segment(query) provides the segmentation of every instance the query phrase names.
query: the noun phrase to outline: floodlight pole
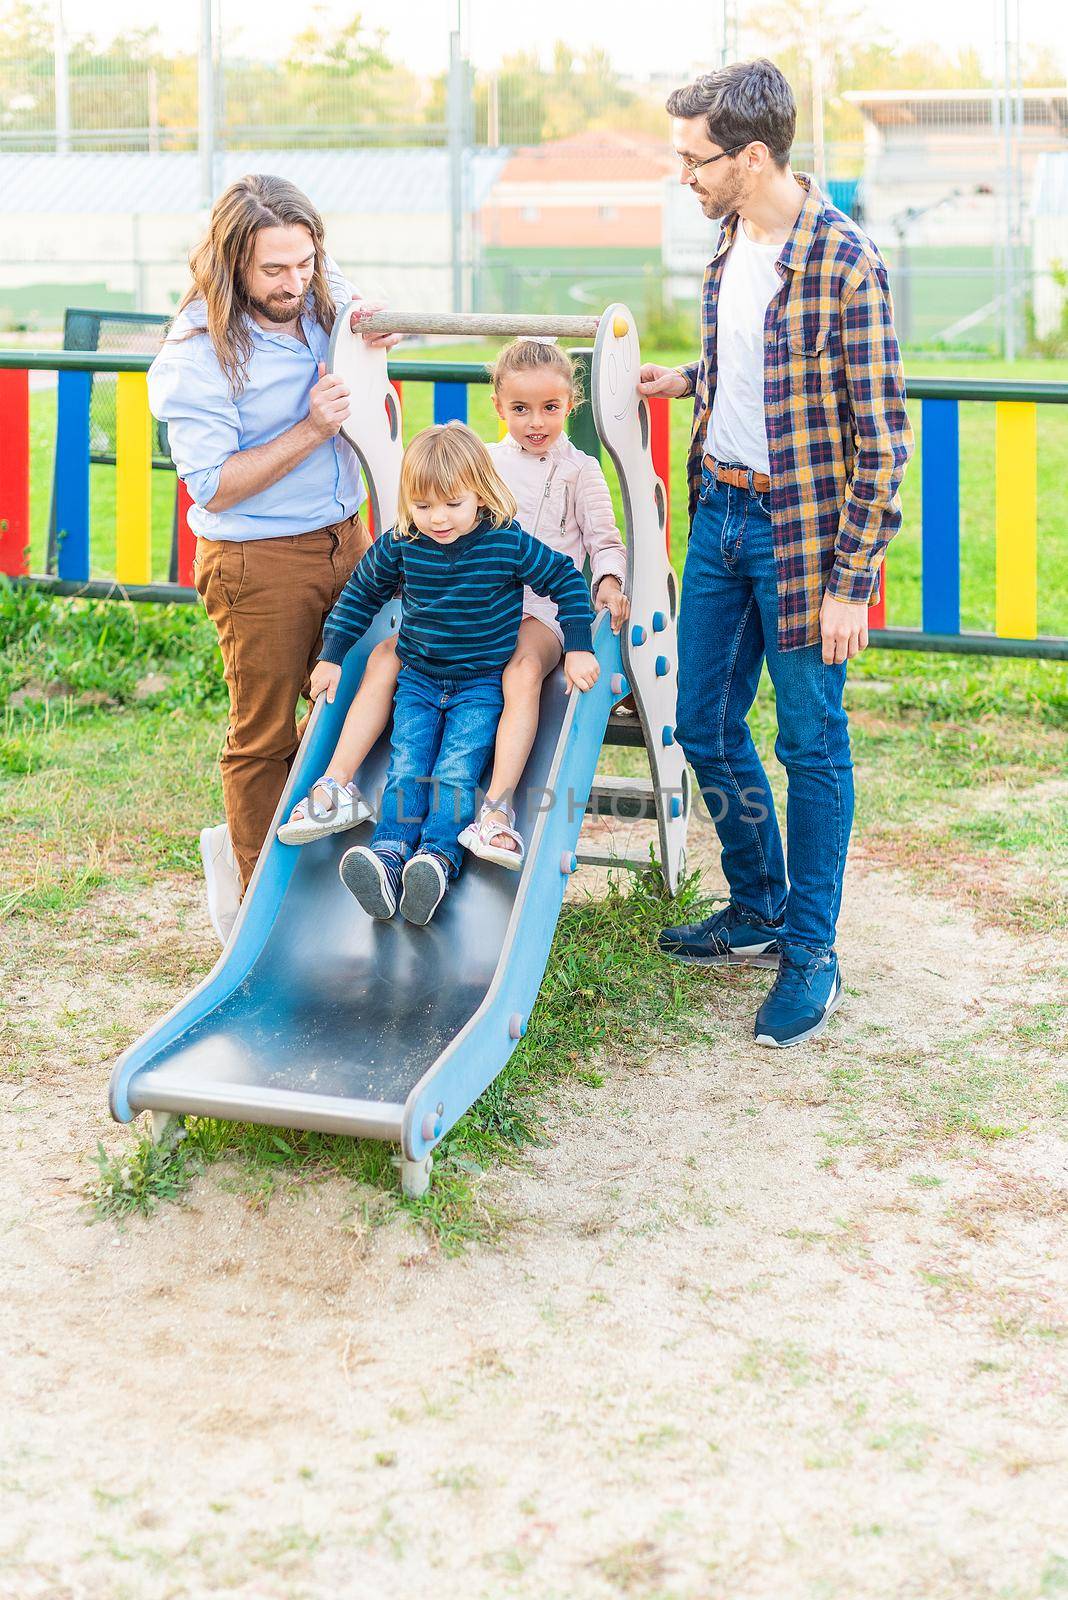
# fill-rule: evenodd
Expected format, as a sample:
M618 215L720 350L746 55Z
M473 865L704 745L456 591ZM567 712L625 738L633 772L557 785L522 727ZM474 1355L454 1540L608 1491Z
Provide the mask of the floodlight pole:
M64 21L62 0L54 0L54 88L55 110L55 149L57 154L70 154L70 105L67 42Z
M214 196L215 89L214 76L214 47L213 0L200 0L200 30L198 72L198 139L200 182L200 200L203 208L211 208Z
M464 196L463 169L465 134L467 124L465 68L463 48L464 0L457 0L456 25L449 38L450 52L447 97L447 120L450 190L450 246L452 311L461 312L465 309L463 271L464 227Z
M817 185L822 192L826 193L826 168L824 110L824 71L822 29L822 0L816 0L815 19L811 59L813 153L813 171Z

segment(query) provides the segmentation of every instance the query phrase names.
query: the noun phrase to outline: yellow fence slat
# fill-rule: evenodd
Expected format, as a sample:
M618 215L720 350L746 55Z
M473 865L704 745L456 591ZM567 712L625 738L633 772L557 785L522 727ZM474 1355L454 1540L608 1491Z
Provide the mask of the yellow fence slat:
M116 387L116 576L120 583L138 584L151 582L151 426L146 373L118 373Z
M1001 401L996 403L996 514L995 633L1000 637L1035 638L1037 634L1037 405L1029 402Z

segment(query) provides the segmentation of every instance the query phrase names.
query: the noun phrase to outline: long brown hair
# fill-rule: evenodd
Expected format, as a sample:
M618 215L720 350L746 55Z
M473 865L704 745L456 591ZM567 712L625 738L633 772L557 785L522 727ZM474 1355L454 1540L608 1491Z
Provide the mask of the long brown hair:
M206 331L235 396L244 385L253 348L247 320L250 304L246 284L253 259L256 234L267 226L304 226L313 238L315 258L310 288L316 319L329 332L337 312L326 279L324 267L324 229L322 218L309 199L289 181L274 175L250 174L230 185L214 204L206 237L192 250L189 262L193 280L179 307L179 312L198 299L206 302L207 330L193 329L190 335Z

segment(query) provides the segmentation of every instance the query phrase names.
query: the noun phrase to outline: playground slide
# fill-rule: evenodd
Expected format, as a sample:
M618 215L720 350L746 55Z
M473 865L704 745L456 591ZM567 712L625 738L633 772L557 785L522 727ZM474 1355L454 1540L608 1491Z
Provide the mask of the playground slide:
M387 606L347 657L335 702L316 706L229 943L206 981L119 1058L111 1079L110 1109L121 1122L149 1110L158 1137L171 1117L190 1114L380 1138L401 1144L402 1184L409 1195L426 1190L433 1147L499 1072L523 1033L542 979L611 710L632 687L654 780L637 789L659 827L661 873L672 891L684 870L688 796L684 761L674 738L676 590L664 543L666 498L650 462L648 409L635 395L640 355L634 318L618 304L596 321L592 402L599 435L620 472L626 518L631 622L617 638L603 615L593 630L600 680L588 693L567 695L559 668L544 686L539 733L514 805L529 851L521 874L471 858L429 927L368 919L340 882L337 867L344 849L370 837L371 825L299 848L279 845L273 832L324 768L374 645L398 627L398 605ZM338 318L331 344L331 368L346 375L354 401L346 431L361 460L377 528L394 520L401 449L399 397L389 382L384 352L371 350L351 328L347 307ZM382 793L389 737L382 738L356 777L368 797ZM462 332L519 332L522 319L447 318ZM584 321L579 329L557 318L552 331L589 333ZM615 859L587 852L582 861Z
M126 1122L139 1112L207 1115L401 1142L405 1190L420 1193L429 1174L429 1151L499 1071L524 1031L540 985L611 707L624 691L617 640L603 618L594 637L602 677L588 694L567 696L560 670L545 684L539 733L516 804L518 825L529 842L529 858L522 875L471 858L430 926L414 929L398 917L385 924L368 918L339 880L338 863L345 848L369 838L372 824L295 849L273 841L262 855L230 942L214 970L195 991L122 1056L113 1072L110 1099L113 1116ZM279 823L326 762L372 646L394 626L397 612L386 609L367 638L350 653L335 703L317 707L277 814ZM366 795L380 794L389 751L384 737L357 776Z

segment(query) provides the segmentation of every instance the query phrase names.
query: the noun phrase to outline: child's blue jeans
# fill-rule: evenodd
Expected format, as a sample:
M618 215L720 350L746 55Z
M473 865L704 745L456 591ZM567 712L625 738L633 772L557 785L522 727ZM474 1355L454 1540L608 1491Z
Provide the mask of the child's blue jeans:
M394 706L391 756L372 848L393 851L405 861L418 849L433 851L450 863L453 877L459 871L463 854L457 835L473 820L477 807L479 783L493 749L504 700L500 673L458 682L438 682L403 664L399 677Z

